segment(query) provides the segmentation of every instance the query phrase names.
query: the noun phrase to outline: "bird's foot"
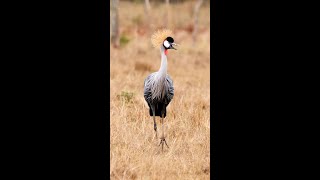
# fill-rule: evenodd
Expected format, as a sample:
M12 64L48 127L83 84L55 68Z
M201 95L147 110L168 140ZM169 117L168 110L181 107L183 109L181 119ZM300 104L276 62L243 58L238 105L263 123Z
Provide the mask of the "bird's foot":
M163 149L163 145L165 144L169 149L169 147L166 142L165 138L164 137L159 139L161 139L159 146L162 145L162 151Z

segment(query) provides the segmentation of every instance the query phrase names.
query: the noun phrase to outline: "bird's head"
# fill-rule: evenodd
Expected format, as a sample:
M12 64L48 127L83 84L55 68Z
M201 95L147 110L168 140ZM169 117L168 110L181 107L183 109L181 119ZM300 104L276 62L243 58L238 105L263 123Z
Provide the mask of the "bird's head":
M173 45L177 45L178 44L174 43L174 39L172 37L168 37L163 41L163 45L165 49L173 49L178 50L174 47L173 46Z
M168 49L173 49L177 50L174 46L178 46L176 45L178 44L174 43L174 39L171 37L172 33L172 31L167 29L162 29L157 31L152 35L151 40L152 45L156 48L162 46L164 47L165 53L166 54L168 53Z

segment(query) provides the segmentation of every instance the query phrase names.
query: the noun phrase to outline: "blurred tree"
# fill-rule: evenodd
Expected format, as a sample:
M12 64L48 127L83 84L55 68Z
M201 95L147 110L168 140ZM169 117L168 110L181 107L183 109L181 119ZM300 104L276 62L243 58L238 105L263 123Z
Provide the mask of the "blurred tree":
M193 40L193 44L195 44L198 31L198 21L199 11L201 6L203 2L203 0L197 0L197 1L194 8L194 26L192 36Z
M165 24L164 23L165 27L170 28L168 27L169 25L170 11L170 1L169 0L165 0L166 7L167 13L166 11Z
M149 0L145 0L145 16L147 20L147 27L149 32L151 19L150 14L151 16L150 12L151 8Z
M145 8L147 9L145 9L148 14L151 8L149 0L145 0Z
M119 47L119 25L118 8L119 0L112 0L111 3L111 21L110 19L111 25L111 42L115 48Z

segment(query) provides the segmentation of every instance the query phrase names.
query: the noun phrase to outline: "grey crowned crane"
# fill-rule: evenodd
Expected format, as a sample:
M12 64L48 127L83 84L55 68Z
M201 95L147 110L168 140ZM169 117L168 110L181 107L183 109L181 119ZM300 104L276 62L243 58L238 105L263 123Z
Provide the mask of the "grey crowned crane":
M158 71L150 74L144 81L144 97L149 107L149 114L153 117L154 125L154 129L157 137L158 137L157 132L157 126L155 118L157 115L161 118L160 122L162 123L162 135L160 139L161 140L159 146L162 145L162 151L164 142L169 149L169 147L165 139L164 132L164 125L163 123L166 116L166 108L171 101L174 95L174 91L173 82L171 78L167 73L167 64L168 64L167 60L168 50L173 49L177 50L172 45L178 45L174 43L174 39L171 37L172 31L167 29L163 29L156 32L152 36L151 41L153 46L160 49L161 59L161 65Z

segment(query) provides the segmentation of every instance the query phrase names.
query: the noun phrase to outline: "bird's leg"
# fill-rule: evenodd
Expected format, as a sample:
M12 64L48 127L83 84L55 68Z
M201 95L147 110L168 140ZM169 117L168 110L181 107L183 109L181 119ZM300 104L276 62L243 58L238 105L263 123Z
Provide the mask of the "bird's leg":
M157 133L157 127L155 117L155 115L153 115L154 125L154 129L156 134L156 138L158 138Z
M165 138L164 137L164 131L163 127L164 129L163 124L163 116L162 116L160 121L162 124L162 137L160 138L161 140L159 146L162 145L162 152L163 150L163 142Z
M156 134L156 138L158 138L157 133L157 128L155 116L155 109L156 108L152 107L153 116L154 124L154 129Z
M169 147L166 142L164 134L164 116L163 118L164 114L162 112L162 116L160 121L162 122L162 137L160 138L161 140L159 146L162 145L162 152L163 150L163 144L165 143L168 148L169 148Z

